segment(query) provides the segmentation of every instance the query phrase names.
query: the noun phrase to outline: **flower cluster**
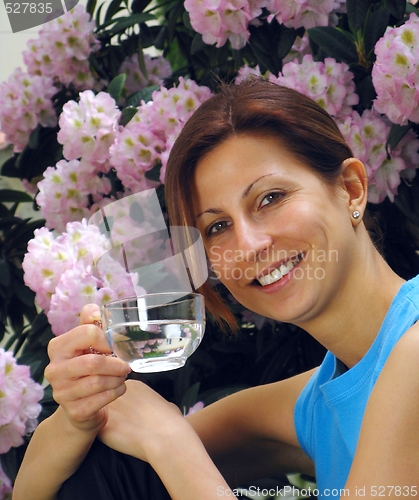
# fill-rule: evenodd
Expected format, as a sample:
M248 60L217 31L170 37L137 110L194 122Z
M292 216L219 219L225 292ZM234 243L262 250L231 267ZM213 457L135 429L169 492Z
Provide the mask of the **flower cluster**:
M301 27L310 28L317 26L328 26L329 14L333 11L336 6L334 0L273 0L268 0L266 7L276 18L280 24L297 29Z
M32 76L22 72L21 68L17 68L11 75L8 80L0 84L0 95L2 100L0 108L0 128L5 135L7 141L13 144L14 148L14 152L21 152L28 142L31 133L39 123L44 127L51 127L55 126L57 121L51 98L56 93L56 89L51 78L44 76Z
M169 153L173 144L184 124L195 110L212 94L207 87L199 86L193 81L180 78L178 86L168 89L164 87L153 93L150 103L142 103L133 119L117 134L115 142L110 149L110 161L125 188L134 191L142 191L155 185L146 179L145 173L157 164L161 163L160 181L164 183L165 169Z
M394 28L388 28L384 35L375 45L376 61L372 70L372 77L377 96L374 106L377 111L385 114L394 123L403 125L407 124L408 120L419 124L419 81L418 77L419 69L419 18L416 14L412 13L408 21L400 27Z
M99 92L96 96L90 89L79 94L79 102L70 101L65 104L59 119L60 130L57 136L58 142L64 146L63 155L67 160L81 159L89 162L95 167L95 173L101 171L105 172L109 170L108 157L108 149L114 140L120 113L113 98L107 92Z
M153 58L147 54L144 54L144 60L146 73L144 74L140 67L137 53L132 55L132 56L125 59L120 68L119 73L125 73L127 76L124 84L123 95L126 97L148 86L155 85L162 85L164 79L168 78L172 73L170 64L165 58L161 56Z
M37 418L41 410L39 402L43 395L43 390L41 386L33 381L30 376L30 371L28 366L18 365L12 353L0 348L0 454L5 453L12 447L20 446L24 441L22 437L33 432L37 424Z
M44 178L38 184L39 192L36 199L42 215L46 221L46 227L62 232L68 222L78 221L85 217L88 217L104 204L109 203L113 199L104 197L109 194L111 187L109 179L103 176L93 175L91 165L87 162L76 160L67 161L62 159L53 167L48 167L44 172Z
M82 222L72 222L67 224L65 232L55 238L53 234L44 227L35 231L34 238L28 242L28 252L25 256L22 266L24 271L25 284L36 293L36 303L46 314L54 334L59 335L78 325L81 308L88 303L101 304L124 297L136 287L136 276L129 273L115 260L111 259L99 269L95 264L99 258L106 259L110 248L110 243L107 237L100 233L99 229L83 220Z
M356 111L338 122L339 127L345 139L350 146L355 156L363 162L367 171L369 185L368 194L368 201L375 203L381 203L387 196L393 202L402 177L411 181L416 172L416 168L419 164L419 140L411 130L405 136L391 152L391 157L388 156L385 146L390 129L390 124L374 110L365 110L361 117Z
M185 8L189 14L192 27L201 34L204 42L208 44L214 44L218 47L222 46L229 40L233 49L242 49L248 41L250 34L248 28L249 24L260 25L259 17L262 13L262 9L266 9L271 13L269 20L276 18L280 24L297 29L301 27L310 28L316 26L327 26L329 19L329 15L335 8L339 7L340 2L332 0L302 0L298 1L292 0L220 0L216 1L204 0L185 0Z
M62 160L54 167L48 167L44 173L44 179L38 183L39 193L37 197L37 201L48 228L63 231L66 223L87 217L108 200L103 200L104 196L109 194L111 187L109 180L101 174L109 171L109 148L113 144L117 131L120 112L111 96L107 93L101 92L95 95L90 89L80 93L80 102L70 101L65 104L59 119L60 130L56 139L63 145L63 155L68 161Z
M28 50L23 52L23 58L30 74L48 76L56 79L64 85L72 84L79 89L91 88L95 82L89 67L89 55L101 46L93 35L94 22L90 21L90 17L83 6L78 5L67 13L43 25L39 33L39 38L28 41Z
M298 91L304 94L312 99L332 116L336 117L348 114L352 111L352 106L358 104L359 99L353 80L353 75L349 70L348 64L342 63L338 63L334 58L325 58L323 62L315 62L311 54L306 54L300 63L296 61L286 63L283 67L282 73L279 74L278 78L272 80L279 84L285 85Z
M295 60L284 64L282 72L276 77L268 72L262 76L277 84L287 86L304 94L312 99L330 114L335 117L344 116L352 111L352 106L358 104L359 98L355 91L355 85L353 81L353 75L345 63L338 63L334 58L325 58L324 62L314 62L311 54L305 54L301 61ZM259 67L251 68L245 66L239 70L236 83L240 82L246 78L254 76L261 76Z
M250 35L248 28L249 22L258 17L262 11L262 7L266 4L265 0L221 0L214 2L207 0L185 0L184 5L190 17L191 24L195 31L201 34L204 42L208 44L216 44L217 47L222 47L228 39L234 49L240 49L244 47L248 40Z

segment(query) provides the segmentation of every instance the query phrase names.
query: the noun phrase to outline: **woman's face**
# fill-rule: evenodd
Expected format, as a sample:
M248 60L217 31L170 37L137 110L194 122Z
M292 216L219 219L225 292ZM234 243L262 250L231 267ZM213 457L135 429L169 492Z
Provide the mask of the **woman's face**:
M251 310L276 320L304 324L322 311L338 293L349 272L354 238L349 208L349 196L343 187L331 186L271 137L242 135L230 138L204 157L197 165L194 178L196 225L202 234L208 257L216 275L238 301Z

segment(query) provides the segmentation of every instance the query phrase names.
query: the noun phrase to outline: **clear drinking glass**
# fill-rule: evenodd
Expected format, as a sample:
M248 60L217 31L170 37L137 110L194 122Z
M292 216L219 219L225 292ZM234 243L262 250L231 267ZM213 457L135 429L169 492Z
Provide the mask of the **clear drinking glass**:
M135 372L147 373L171 370L184 366L187 359L198 347L204 334L205 324L205 314L204 299L202 295L197 293L168 292L156 293L114 301L102 306L102 325L113 353L121 359L128 363Z

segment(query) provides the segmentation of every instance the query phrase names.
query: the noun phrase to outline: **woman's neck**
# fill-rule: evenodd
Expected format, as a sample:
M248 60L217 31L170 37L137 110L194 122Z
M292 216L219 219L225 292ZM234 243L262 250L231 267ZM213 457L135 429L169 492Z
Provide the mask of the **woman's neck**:
M346 365L349 369L360 361L374 342L393 299L398 292L404 280L394 273L381 256L371 244L370 248L366 251L354 270L349 273L349 278L346 283L342 285L340 292L324 313L304 324L298 325L307 331Z

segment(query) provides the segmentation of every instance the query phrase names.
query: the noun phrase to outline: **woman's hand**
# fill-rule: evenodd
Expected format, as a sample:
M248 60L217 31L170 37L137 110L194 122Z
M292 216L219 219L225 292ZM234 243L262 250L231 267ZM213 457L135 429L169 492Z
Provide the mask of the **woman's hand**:
M99 438L108 446L116 450L143 460L150 462L173 436L182 432L195 434L191 426L187 422L176 405L168 402L144 383L134 380L127 380L126 385L127 389L124 395L108 405L108 422L100 431Z
M95 354L91 354L91 348L105 354L111 353L102 330L92 322L100 321L100 314L98 305L91 304L84 307L81 313L79 326L68 332L51 340L48 349L50 360L44 375L51 385L53 390L53 397L61 407L70 423L79 430L96 433L106 424L108 416L107 405L123 394L126 390L125 379L130 370L129 366L121 360L115 357Z

